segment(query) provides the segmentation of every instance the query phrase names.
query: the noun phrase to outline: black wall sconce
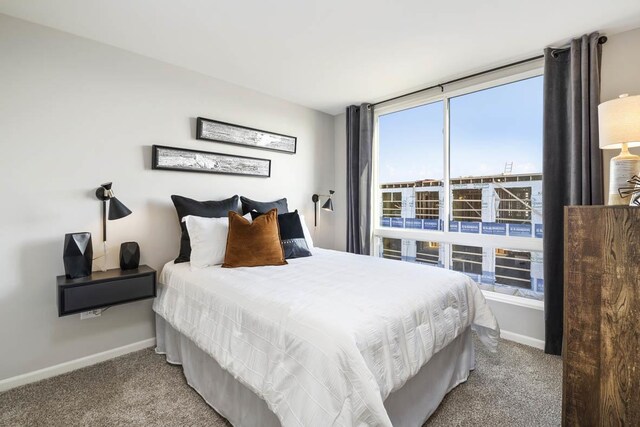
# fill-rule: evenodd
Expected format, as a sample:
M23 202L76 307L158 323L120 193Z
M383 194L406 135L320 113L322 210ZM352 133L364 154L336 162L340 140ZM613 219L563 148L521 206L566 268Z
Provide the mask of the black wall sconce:
M322 205L322 209L330 212L334 212L333 211L332 195L336 192L334 190L330 190L328 195L322 195L314 194L312 197L312 201L314 204L314 226L317 226L317 204L320 200L320 197L328 197L327 201Z
M120 219L129 215L132 213L126 206L115 197L112 188L112 182L102 184L96 191L96 197L102 201L102 221L103 243L104 256L102 271L106 271L107 263L107 230L106 219L115 220ZM107 201L109 201L109 205L108 216L107 214Z

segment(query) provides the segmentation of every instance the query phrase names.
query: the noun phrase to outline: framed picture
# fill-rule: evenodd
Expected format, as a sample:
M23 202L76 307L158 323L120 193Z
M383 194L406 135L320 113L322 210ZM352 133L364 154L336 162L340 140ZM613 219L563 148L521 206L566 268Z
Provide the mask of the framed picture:
M225 154L172 147L152 145L152 169L225 174L264 177L270 177L271 165L271 160L265 159Z
M197 124L196 139L233 144L256 148L284 152L293 154L296 152L297 138L292 136L284 135L238 125L197 117Z

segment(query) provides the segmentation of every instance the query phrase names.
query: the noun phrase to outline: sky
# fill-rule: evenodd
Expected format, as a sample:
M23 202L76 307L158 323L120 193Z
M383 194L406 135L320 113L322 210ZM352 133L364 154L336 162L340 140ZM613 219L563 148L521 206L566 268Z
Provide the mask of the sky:
M505 164L513 162L513 173L542 173L542 76L456 97L450 99L450 128L451 138L450 159L451 177L475 176L500 174L504 172ZM379 183L385 183L443 178L443 101L433 103L381 116L379 120L379 136L380 152Z

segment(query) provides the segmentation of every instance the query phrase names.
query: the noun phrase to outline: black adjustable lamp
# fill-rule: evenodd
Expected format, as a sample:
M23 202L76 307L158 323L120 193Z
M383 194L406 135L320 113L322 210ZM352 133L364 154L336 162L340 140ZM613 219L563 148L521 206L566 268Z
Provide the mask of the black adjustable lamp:
M336 192L334 190L330 190L328 195L322 195L314 194L312 197L312 201L314 204L314 226L317 226L317 204L321 197L328 197L327 201L322 205L322 209L330 212L334 212L333 211L332 195Z
M112 188L112 182L102 184L96 191L96 197L102 201L102 223L104 256L102 271L106 271L107 261L107 231L106 220L116 220L127 216L132 213L126 206L115 197ZM109 201L108 217L107 215L107 201Z

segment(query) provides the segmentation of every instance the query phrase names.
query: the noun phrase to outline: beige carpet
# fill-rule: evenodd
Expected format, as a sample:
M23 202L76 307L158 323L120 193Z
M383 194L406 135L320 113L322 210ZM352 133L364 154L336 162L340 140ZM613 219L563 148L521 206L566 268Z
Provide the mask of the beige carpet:
M227 422L217 414L186 384L180 367L169 365L162 356L155 354L152 349L147 349L90 367L8 391L0 395L0 426L218 426L229 426ZM433 426L560 426L562 366L560 358L546 355L539 350L502 340L498 354L486 352L477 342L477 369L470 374L469 380L452 391L426 425Z

